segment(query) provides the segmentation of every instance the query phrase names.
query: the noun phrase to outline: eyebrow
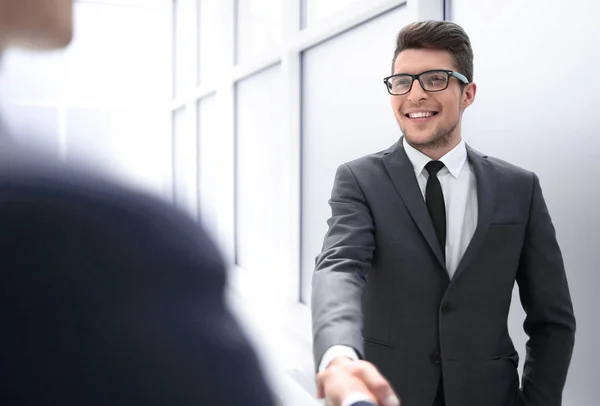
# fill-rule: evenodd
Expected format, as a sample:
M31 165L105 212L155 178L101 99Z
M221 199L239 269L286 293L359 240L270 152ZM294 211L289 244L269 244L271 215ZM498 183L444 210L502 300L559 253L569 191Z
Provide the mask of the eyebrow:
M409 75L420 74L425 72L434 71L450 71L455 72L457 71L453 69L439 68L433 68L429 69L423 70L417 73L402 72L398 73L394 73L393 75L403 75L401 74Z

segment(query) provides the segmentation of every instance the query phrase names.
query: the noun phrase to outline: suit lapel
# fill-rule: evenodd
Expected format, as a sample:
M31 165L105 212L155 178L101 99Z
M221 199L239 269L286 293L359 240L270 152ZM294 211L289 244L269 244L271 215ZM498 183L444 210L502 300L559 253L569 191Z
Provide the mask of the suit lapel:
M403 147L401 140L385 152L383 157L383 161L387 171L396 189L416 224L430 246L443 269L446 269L445 261L431 220L412 165Z
M489 229L493 213L496 195L496 174L494 169L487 157L467 146L467 154L476 179L478 206L478 217L477 226L473 236L458 266L453 279L454 280L460 275L477 254L483 243Z

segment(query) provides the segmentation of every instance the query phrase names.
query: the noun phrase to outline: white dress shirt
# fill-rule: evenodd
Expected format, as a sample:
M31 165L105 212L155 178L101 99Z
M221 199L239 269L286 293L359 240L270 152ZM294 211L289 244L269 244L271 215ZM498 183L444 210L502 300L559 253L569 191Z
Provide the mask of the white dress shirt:
M452 278L465 251L473 236L476 227L478 214L476 186L476 180L467 157L466 145L462 139L459 144L438 160L444 163L445 167L440 170L437 175L441 185L446 209L446 245L445 249L447 273ZM410 145L403 138L403 144L407 155L413 166L424 199L428 175L425 165L432 160Z
M452 278L464 253L473 236L477 223L478 214L476 180L468 160L466 146L463 139L457 146L439 159L446 166L437 173L443 192L446 210L446 265L449 276ZM403 137L403 147L413 167L423 198L425 198L425 190L428 177L428 173L425 167L432 159L408 144ZM319 366L319 371L324 370L335 357L346 357L355 360L359 359L356 353L351 347L340 345L334 345L326 351Z

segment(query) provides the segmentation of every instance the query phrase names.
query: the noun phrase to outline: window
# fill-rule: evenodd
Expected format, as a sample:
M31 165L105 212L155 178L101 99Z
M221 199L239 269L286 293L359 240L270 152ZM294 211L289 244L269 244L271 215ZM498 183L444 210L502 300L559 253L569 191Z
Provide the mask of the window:
M280 277L274 286L284 285L289 300L307 300L314 257L318 253L325 229L334 168L348 158L373 151L374 145L391 145L398 133L387 103L387 96L380 82L387 73L397 31L407 17L402 1L396 2L348 0L323 3L312 0L281 1L277 0L195 0L175 0L174 4L174 57L176 62L172 113L185 107L186 120L173 113L175 158L189 156L185 132L190 127L178 122L196 122L198 168L196 202L202 221L219 242L228 259L243 271ZM186 164L177 162L176 201L194 201L183 191ZM184 63L190 45L197 62ZM313 28L325 26L335 16L335 28ZM352 93L343 81L357 83ZM303 14L307 25L302 31L300 22ZM369 131L377 131L377 136L363 137ZM190 73L196 76L195 84L188 81ZM345 140L344 148L340 148L340 140ZM188 38L192 30L195 40Z
M171 175L169 145L169 113L165 107L170 92L169 53L170 3L164 0L119 2L105 1L82 1L74 3L74 37L71 45L64 50L55 52L33 53L14 50L7 51L3 56L0 84L7 124L15 131L15 138L46 147L65 160L86 158L85 164L96 165L127 182L164 196L164 189Z
M394 40L399 27L407 22L406 7L401 7L306 51L303 56L302 167L302 298L305 303L310 303L310 289L315 257L319 254L327 227L326 222L331 213L328 203L337 167L347 161L386 148L396 142L401 134L390 110L389 97L381 80L389 72L394 46ZM372 41L379 37L381 41Z
M187 109L183 108L174 113L173 121L174 125L174 162L175 196L175 202L178 207L190 215L195 218L197 214L198 205L197 200L198 194L197 171L197 145L196 132L191 130L190 119Z
M198 76L198 84L202 86L215 84L217 74L219 66L219 59L218 54L228 48L224 45L223 29L221 10L219 6L219 0L198 0Z
M285 330L284 338L268 348L272 353L266 358L277 374L289 369L308 387L314 375L310 353L311 327L309 307L304 304L310 294L310 278L325 230L334 167L346 160L389 145L397 139L399 131L389 110L389 98L380 80L388 73L395 38L400 27L408 18L402 1L339 1L324 6L297 0L197 0L195 36L198 65L185 63L173 72L177 76L180 68L197 77L196 83L181 87L171 106L175 140L187 129L191 113L197 129L198 174L197 179L200 220L212 235L232 267L230 282L252 305L252 313L267 319L270 326ZM177 200L181 201L181 184L188 184L179 169L176 174ZM285 404L296 404L298 400L284 391L277 391ZM176 45L189 40L181 37L182 27L174 27ZM174 142L176 160L187 149ZM305 13L307 27L301 31L302 9ZM187 119L178 115L184 108ZM346 83L356 83L353 90Z
M373 0L329 0L325 1L319 0L303 0L304 12L304 27L311 27L317 24L321 23L329 18L337 16L342 13L354 10L358 7L356 6L362 7L371 5L372 7Z
M197 105L198 111L198 123L199 143L198 147L199 165L198 185L199 191L199 207L201 215L201 219L208 232L212 235L215 240L220 239L219 228L219 216L223 214L219 208L219 179L223 179L221 165L222 160L221 157L225 152L219 147L218 139L219 133L219 123L216 117L216 96L213 95L200 100Z
M276 65L238 83L237 87L236 120L236 142L237 170L236 174L237 264L246 269L276 273L282 262L280 256L286 249L282 244L286 239L286 231L287 219L284 215L288 202L284 194L286 181L282 169L286 164L282 159L286 140L283 135L281 80L280 66Z
M173 17L174 25L174 40L173 44L174 50L174 58L173 95L176 97L182 97L182 95L193 90L195 84L193 63L197 60L196 53L195 41L197 37L194 33L195 29L194 25L196 13L196 0L175 0L174 5L174 13Z
M154 110L147 108L114 108L110 106L98 107L74 106L66 108L65 121L66 138L68 142L67 159L85 159L86 164L96 166L125 181L158 193L162 191L164 173L168 171L167 163L164 157L164 148L159 137L166 128L157 127L158 122L147 118L153 116L157 117L161 110Z
M285 2L281 0L237 0L237 20L238 24L237 29L237 63L240 64L259 60L266 55L280 53L280 46L282 41L283 25L283 5Z
M44 54L28 52L15 49L9 49L4 54L2 60L2 72L0 79L1 97L5 102L17 104L57 104L60 96L64 71L64 51L57 51Z

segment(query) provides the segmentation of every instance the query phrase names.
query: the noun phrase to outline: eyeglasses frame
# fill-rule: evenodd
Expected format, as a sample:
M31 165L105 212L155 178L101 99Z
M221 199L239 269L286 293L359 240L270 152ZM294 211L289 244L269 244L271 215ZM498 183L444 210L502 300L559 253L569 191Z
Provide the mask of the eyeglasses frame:
M469 84L469 80L462 74L458 72L450 70L440 69L434 69L426 71L417 74L413 74L401 73L392 75L384 78L383 81L387 90L390 95L398 96L408 94L412 89L415 80L418 80L423 90L427 92L438 92L446 90L448 88L450 81L450 77L454 77L461 81L461 82L465 84ZM445 87L443 89L435 90L426 90L421 80L421 75L423 75L432 72L444 72L448 74L448 80ZM399 76L408 76L413 79L409 88L406 92L398 94L396 93L392 93L388 84L390 79Z

